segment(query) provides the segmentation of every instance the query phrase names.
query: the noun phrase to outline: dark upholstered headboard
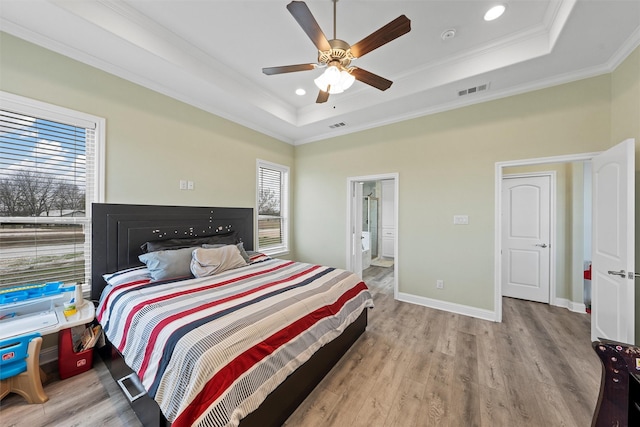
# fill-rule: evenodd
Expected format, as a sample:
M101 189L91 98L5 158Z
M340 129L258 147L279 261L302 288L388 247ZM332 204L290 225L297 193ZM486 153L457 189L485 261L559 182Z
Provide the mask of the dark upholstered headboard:
M254 231L253 208L233 208L115 204L93 203L92 208L92 285L91 300L98 300L106 284L101 275L143 264L137 258L142 252L139 246L148 241L166 240L168 239L209 236L228 231L237 231L244 244L245 250L253 250Z

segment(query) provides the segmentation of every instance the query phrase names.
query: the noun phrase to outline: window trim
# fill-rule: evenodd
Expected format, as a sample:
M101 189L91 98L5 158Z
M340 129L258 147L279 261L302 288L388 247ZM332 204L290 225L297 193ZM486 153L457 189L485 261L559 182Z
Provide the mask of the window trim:
M270 256L279 255L285 255L289 253L290 247L289 237L290 233L289 229L290 225L290 168L287 166L259 159L257 159L256 166L256 189L255 230L254 234L255 238L254 245L255 250ZM262 249L259 245L259 206L260 184L259 180L261 168L266 168L278 171L283 174L283 189L281 197L281 217L283 222L282 233L283 244L279 246Z
M94 147L94 170L93 195L92 202L103 203L105 199L105 141L106 119L101 117L75 110L3 91L0 91L0 109L4 109L66 124L93 129L95 134ZM85 208L85 222L91 225L91 202L87 197ZM85 296L90 292L91 283L82 283L82 289ZM84 237L89 239L89 247L91 247L91 231ZM56 222L61 220L52 218L50 222ZM20 219L24 222L24 218Z

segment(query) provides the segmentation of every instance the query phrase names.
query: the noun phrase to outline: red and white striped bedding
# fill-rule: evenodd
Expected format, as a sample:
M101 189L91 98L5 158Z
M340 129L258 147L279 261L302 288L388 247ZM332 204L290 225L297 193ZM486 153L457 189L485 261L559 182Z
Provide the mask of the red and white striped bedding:
M213 276L172 282L153 282L141 280L106 288L97 311L97 317L110 341L122 354L127 364L137 373L150 396L156 400L165 416L176 427L196 425L203 426L236 426L242 418L257 408L268 395L319 348L334 339L368 307L374 306L365 284L355 274L339 269L264 257L261 261Z

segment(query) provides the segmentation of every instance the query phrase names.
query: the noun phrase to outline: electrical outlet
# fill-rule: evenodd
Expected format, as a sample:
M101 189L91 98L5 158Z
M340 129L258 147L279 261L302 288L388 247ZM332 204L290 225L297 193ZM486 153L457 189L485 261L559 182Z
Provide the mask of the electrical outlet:
M436 288L439 289L443 289L444 287L444 281L440 279L436 280Z
M182 190L186 190L187 188L187 181L185 180L180 180L179 183L179 189Z

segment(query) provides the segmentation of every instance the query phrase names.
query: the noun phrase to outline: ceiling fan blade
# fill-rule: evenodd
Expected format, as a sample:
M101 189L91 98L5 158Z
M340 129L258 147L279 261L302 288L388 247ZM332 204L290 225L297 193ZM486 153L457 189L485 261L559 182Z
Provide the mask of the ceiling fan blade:
M286 73L311 70L317 68L317 64L310 63L312 64L301 64L284 66L268 67L262 69L262 72L267 75L281 74Z
M387 89L391 86L393 82L389 80L370 72L360 68L354 67L350 72L356 79L360 81L376 88L383 91Z
M411 29L410 20L404 15L402 15L397 18L358 42L351 46L351 52L354 57L358 58L409 32Z
M312 41L319 51L323 51L330 50L331 48L327 39L305 2L299 1L293 1L287 5L287 8L302 28Z
M329 98L329 94L328 89L326 92L321 90L320 89L318 96L316 100L316 103L322 103L327 102L328 98Z

